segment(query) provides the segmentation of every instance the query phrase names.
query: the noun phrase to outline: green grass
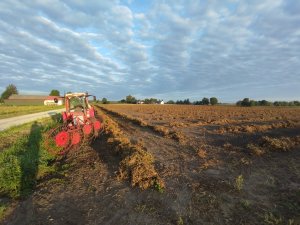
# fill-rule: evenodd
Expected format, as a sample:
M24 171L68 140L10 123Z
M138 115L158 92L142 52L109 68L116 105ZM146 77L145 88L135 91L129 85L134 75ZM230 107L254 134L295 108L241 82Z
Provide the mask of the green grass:
M50 155L42 146L42 134L46 127L36 122L32 124L30 132L28 135L21 136L20 138L16 140L14 144L6 149L3 150L0 154L0 196L3 196L13 198L20 198L28 196L31 192L35 185L37 177L39 177L41 173L44 175L55 170L49 163L54 160L54 156Z
M57 124L56 122L51 122L51 119L45 119L39 122L35 122L10 129L6 131L0 132L1 139L12 134L16 134L12 140L14 142L0 151L0 198L4 198L12 200L17 199L23 199L29 196L33 192L38 180L50 174L60 173L64 168L54 163L56 158L47 151L43 145L45 136L42 134ZM0 221L3 217L6 209L9 205L0 203ZM21 135L18 138L17 134Z
M164 192L164 188L158 183L160 182L155 182L154 187L159 193L163 193Z
M235 180L235 184L234 185L237 190L240 191L242 190L244 184L244 180L243 175L238 175L240 176L237 176Z
M4 215L6 214L4 214L7 208L7 204L5 204L0 202L0 220Z
M1 139L0 146L0 153L3 149L7 148L17 141L20 137L27 135L31 134L30 133L31 128L34 123L35 122L30 122L21 125L15 126L12 127L3 131L0 131L0 141ZM52 120L49 118L45 118L37 120L37 122L44 126L50 122Z
M57 109L63 108L65 106L46 106L42 105L36 106L16 106L0 105L0 119L2 119L17 116L40 112Z
M276 217L273 213L269 212L265 214L264 217L264 222L267 224L274 225L278 225L283 223L283 221L281 217L277 216Z

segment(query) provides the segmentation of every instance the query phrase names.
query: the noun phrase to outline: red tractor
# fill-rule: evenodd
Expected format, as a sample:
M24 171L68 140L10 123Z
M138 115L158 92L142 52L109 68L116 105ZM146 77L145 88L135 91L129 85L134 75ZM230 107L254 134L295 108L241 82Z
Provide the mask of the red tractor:
M93 107L89 104L88 99L89 96L88 93L69 93L64 96L65 101L65 105L66 111L62 112L62 118L63 124L56 127L48 132L48 136L45 141L47 147L49 151L55 154L63 154L67 152L71 147L76 147L80 146L85 143L89 143L92 139L98 137L100 133L103 129L103 120L97 120L95 117L95 111ZM54 101L58 101L55 98Z

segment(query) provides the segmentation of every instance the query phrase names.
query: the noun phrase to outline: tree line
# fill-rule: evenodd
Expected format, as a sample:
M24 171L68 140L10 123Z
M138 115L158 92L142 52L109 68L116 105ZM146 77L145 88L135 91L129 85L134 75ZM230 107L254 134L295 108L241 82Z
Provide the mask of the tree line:
M17 88L14 84L9 84L6 88L2 93L0 99L1 104L4 100L8 99L11 95L15 94L19 94L19 92ZM50 92L49 96L60 96L60 92L58 90L54 89Z
M237 102L236 103L237 106L249 107L254 106L300 106L300 102L298 101L276 101L272 102L265 100L255 101L257 100L250 100L249 98L245 98L242 100L240 100Z
M236 102L237 107L238 106L248 107L255 106L300 106L300 102L298 101L276 101L272 102L265 100L258 100L260 101L253 100L248 99L250 98L245 98L242 100L240 100ZM220 103L216 97L210 97L212 98L203 97L202 100L190 102L189 98L183 100L179 100L175 101L171 100L167 101L166 104L190 105L216 105ZM143 100L139 100L133 96L132 95L128 95L123 99L118 102L120 103L135 104L143 102L143 104L158 104L163 101L162 100L154 98L147 98ZM19 93L17 87L13 84L9 84L1 95L0 100L0 102L4 102L4 100L9 98L11 95ZM58 90L54 89L50 92L49 96L60 96L60 92ZM102 98L101 103L105 104L109 104L110 102L106 99L108 98ZM99 102L101 101L96 101Z
M215 97L208 98L204 97L202 100L198 101L194 101L192 102L188 99L181 100L177 100L176 102L172 100L170 100L167 102L165 103L169 104L173 104L186 105L214 105L218 104L218 99Z
M162 100L154 98L148 98L141 100L141 99L139 100L134 97L135 96L129 95L124 99L120 100L119 103L135 104L139 103L148 104L159 104Z
M238 106L248 107L255 106L300 106L300 102L298 101L276 101L272 102L265 100L261 100L257 101L255 100L251 100L248 98L244 98L243 100L239 100L236 104ZM178 101L170 100L164 103L168 104L189 105L214 105L221 104L217 98L213 97L209 98L205 97L201 99L203 100L195 101L190 101L189 98L182 100L176 100ZM133 96L132 95L128 95L123 99L118 102L119 103L134 104L140 103L147 104L158 104L163 100L161 100L154 98L147 98L143 100L139 100ZM105 98L103 98L101 102L105 104L111 103Z
M201 100L192 102L188 99L173 101L175 100L170 100L164 103L169 104L190 105L214 105L218 104L218 99L215 97L207 98L205 97ZM140 100L139 98L139 100L133 96L132 95L128 95L123 99L119 101L119 103L136 104L140 103L145 104L159 104L164 100L153 98L147 98ZM107 104L111 103L105 98L102 98L102 100L97 102L101 102L103 104Z

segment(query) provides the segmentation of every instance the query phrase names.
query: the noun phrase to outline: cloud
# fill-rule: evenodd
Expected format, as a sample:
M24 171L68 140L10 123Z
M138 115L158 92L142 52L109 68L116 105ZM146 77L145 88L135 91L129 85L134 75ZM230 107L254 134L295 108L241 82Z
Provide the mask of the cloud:
M300 36L300 17L298 11L300 4L296 1L269 0L248 2L244 1L179 1L175 3L171 1L154 1L150 4L133 1L90 1L78 0L60 1L56 0L14 1L3 0L0 4L0 90L10 83L14 83L20 91L46 93L55 88L64 91L89 91L100 97L111 99L120 99L129 94L139 97L158 97L168 99L190 98L196 100L206 96L216 96L227 101L234 101L247 96L255 98L299 98L298 89L300 82L299 66Z

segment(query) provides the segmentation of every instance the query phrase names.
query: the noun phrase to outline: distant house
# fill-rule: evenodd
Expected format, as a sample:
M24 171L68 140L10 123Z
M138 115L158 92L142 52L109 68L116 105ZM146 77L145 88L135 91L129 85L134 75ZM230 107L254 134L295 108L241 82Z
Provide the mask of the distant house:
M163 100L158 103L160 104L164 104L164 101Z
M54 98L58 98L58 102L57 105L64 103L63 102L61 97L51 96L32 95L20 95L12 94L8 99L4 100L5 104L12 105L48 105L44 103L47 101L50 103L51 102L53 102L53 104L57 104L54 102ZM61 103L60 101L61 99Z
M144 104L144 101L138 101L137 104Z

